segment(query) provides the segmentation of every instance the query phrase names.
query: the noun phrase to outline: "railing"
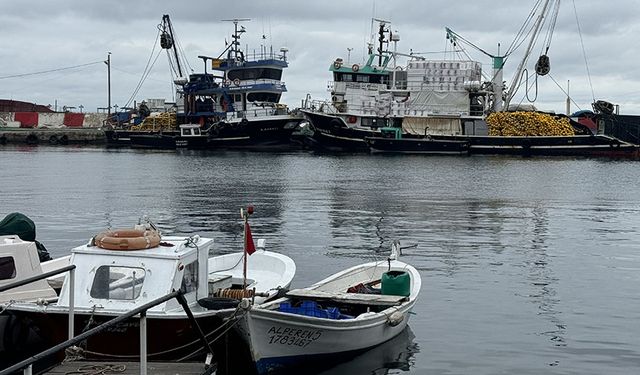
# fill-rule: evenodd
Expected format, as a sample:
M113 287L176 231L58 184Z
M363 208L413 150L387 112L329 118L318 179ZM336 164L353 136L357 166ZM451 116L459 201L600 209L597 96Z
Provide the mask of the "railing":
M68 321L68 335L69 339L73 338L74 332L74 293L73 293L75 285L75 265L69 265L59 269L31 277L0 287L0 293L15 288L22 286L60 274L65 272L69 272L69 277L68 284L70 289ZM23 369L23 367L13 369L13 366L0 372L0 375L9 374L13 371ZM32 371L32 364L29 364L24 370L24 375L31 375Z
M146 311L151 308L174 298L180 303L188 317L193 327L197 332L204 348L208 349L208 354L205 364L210 365L213 358L213 352L203 332L192 313L184 296L181 291L175 291L145 304L74 337L74 275L75 265L69 265L59 270L50 272L7 285L0 288L0 292L21 286L55 275L65 272L70 271L69 286L70 290L69 313L69 339L49 349L39 353L10 367L0 371L0 375L8 375L18 371L23 370L23 375L32 375L32 365L40 360L79 343L88 338L127 319L131 318L140 313L140 375L147 375L147 329Z

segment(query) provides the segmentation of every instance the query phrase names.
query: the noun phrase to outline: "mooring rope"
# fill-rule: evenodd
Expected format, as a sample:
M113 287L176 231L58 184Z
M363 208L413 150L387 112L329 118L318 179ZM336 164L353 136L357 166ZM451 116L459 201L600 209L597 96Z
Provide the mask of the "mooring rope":
M99 365L85 365L78 368L77 370L64 373L67 375L79 374L82 375L102 375L111 374L122 373L126 371L126 365L118 364L103 364Z

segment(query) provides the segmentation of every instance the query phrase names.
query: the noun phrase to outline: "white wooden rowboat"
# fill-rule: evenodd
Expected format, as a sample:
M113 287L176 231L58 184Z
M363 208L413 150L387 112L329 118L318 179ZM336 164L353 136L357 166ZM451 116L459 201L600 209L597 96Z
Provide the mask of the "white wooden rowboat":
M238 328L249 347L258 373L263 374L325 358L353 354L378 345L391 339L403 331L407 324L410 312L417 299L421 286L421 277L414 267L398 260L399 247L396 242L391 256L386 260L361 264L335 274L307 288L289 291L285 297L251 308ZM388 271L408 279L405 295L373 294L362 293L365 289L372 292L372 286L384 280Z

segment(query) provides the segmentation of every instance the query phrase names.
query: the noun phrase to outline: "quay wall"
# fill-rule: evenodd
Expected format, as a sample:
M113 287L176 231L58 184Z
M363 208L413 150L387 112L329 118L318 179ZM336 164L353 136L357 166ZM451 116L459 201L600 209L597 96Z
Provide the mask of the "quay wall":
M11 144L47 145L88 144L102 144L106 143L105 135L101 128L108 115L103 113L39 112L0 112L0 145Z
M55 112L48 113L42 112L0 112L0 127L23 128L64 127L72 127L97 128L101 127L107 117L107 113L79 113L63 112L65 113Z
M42 145L100 145L106 143L106 138L102 129L98 128L35 128L31 129L27 128L16 128L0 127L0 150L2 145L13 144Z

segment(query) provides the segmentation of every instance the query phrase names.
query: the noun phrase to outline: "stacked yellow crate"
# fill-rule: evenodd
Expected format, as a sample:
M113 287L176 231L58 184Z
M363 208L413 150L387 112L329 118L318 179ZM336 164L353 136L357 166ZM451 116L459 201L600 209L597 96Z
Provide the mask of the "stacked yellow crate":
M537 112L523 111L517 112L496 112L489 115L486 120L489 128L489 135L494 136L568 136L575 135L574 129L569 122L568 118L564 116L556 116L549 114Z
M145 118L142 123L138 125L131 128L133 130L152 130L156 131L163 130L174 130L176 126L176 114L169 112L165 112L163 113L153 114Z

